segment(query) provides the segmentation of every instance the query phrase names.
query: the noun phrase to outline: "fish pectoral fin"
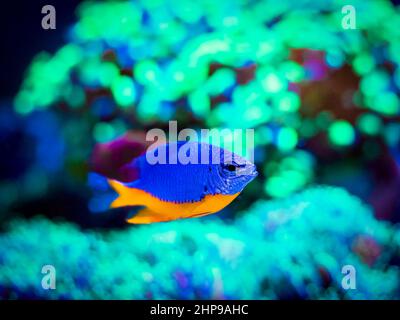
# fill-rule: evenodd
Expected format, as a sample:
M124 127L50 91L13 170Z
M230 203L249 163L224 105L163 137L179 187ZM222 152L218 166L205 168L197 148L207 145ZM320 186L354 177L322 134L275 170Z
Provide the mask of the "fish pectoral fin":
M128 223L135 224L148 224L158 222L162 222L171 220L171 218L167 216L157 213L147 208L146 208L139 210L135 216L126 220Z

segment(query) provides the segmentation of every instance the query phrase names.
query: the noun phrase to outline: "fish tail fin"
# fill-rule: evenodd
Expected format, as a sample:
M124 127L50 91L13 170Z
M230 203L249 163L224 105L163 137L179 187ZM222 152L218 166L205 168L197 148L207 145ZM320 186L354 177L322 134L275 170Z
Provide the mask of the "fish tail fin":
M92 196L88 204L89 210L93 213L99 213L107 211L110 209L112 203L118 198L118 194L115 189L111 187L107 178L100 174L92 172L90 172L88 176L88 184L92 192Z
M108 179L108 183L109 185L117 194L118 195L116 199L114 199L110 205L110 208L115 208L140 205L140 203L136 200L134 195L133 195L131 190L123 184L115 180Z
M116 208L141 205L140 198L136 198L135 191L126 186L122 183L116 180L110 179L99 174L95 173L89 173L89 180L88 178L89 185L93 191L93 195L89 202L89 208L93 213L97 213L107 211Z

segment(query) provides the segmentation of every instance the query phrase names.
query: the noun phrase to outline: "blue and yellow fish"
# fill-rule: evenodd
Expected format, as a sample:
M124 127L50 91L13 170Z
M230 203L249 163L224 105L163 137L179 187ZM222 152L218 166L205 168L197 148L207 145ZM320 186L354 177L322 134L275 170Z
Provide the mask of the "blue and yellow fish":
M257 176L257 171L255 165L238 155L221 148L212 145L187 141L175 143L174 151L170 150L171 144L160 145L151 151L153 155L167 154L167 162L151 164L146 156L147 151L138 155L133 152L129 155L133 158L128 161L124 160L123 164L117 162L121 157L114 157L113 161L118 168L111 173L111 171L97 170L97 174L92 177L92 186L100 190L100 185L106 181L107 187L113 188L115 196L108 201L109 208L139 206L143 208L126 221L135 224L144 224L204 216L220 211L234 200L249 182ZM197 163L190 163L182 164L179 160L172 164L171 152L174 157L181 151L196 148ZM208 162L200 153L205 150L209 151ZM108 153L112 153L116 145L114 143L113 148L109 148ZM125 158L130 154L125 151Z

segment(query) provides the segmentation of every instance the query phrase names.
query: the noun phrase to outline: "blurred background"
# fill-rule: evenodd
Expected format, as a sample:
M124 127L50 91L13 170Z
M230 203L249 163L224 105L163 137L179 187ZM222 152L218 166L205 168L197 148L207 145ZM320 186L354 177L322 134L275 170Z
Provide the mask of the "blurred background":
M400 9L396 1L277 1L145 0L139 1L58 1L6 4L2 20L2 63L0 94L0 280L0 297L6 299L398 299L400 295L400 170ZM128 132L144 135L151 128L168 129L168 120L177 120L179 128L255 129L255 162L260 174L231 205L218 214L203 218L142 226L127 225L125 209L95 214L87 179L89 158L95 144L108 142ZM43 290L41 268L48 263L57 269L57 290ZM46 3L56 7L57 30L43 30L41 9ZM345 290L342 286L342 266L351 264L357 271L357 289ZM355 7L356 29L344 29L342 8L346 4Z

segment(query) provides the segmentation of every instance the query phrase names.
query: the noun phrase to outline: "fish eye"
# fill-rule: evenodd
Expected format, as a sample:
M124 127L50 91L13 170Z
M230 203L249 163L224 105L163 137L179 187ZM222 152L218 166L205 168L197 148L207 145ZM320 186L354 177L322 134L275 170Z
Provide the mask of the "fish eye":
M230 164L226 166L226 169L231 172L233 172L237 169L236 168L233 164Z

